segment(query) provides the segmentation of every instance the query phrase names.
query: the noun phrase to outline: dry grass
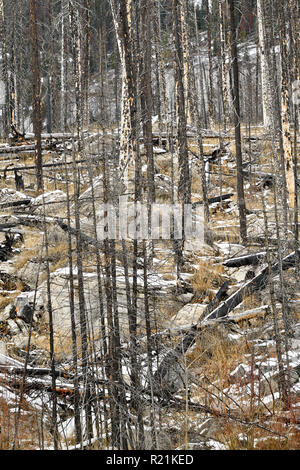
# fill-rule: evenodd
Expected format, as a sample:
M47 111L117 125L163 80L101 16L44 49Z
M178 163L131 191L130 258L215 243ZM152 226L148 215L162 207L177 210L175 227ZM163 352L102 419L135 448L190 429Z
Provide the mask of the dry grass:
M298 428L294 426L292 413L290 416L289 427L289 432L287 432L287 422L283 423L280 417L280 408L277 406L271 423L265 424L263 418L264 414L261 408L254 407L251 414L245 413L244 418L250 421L261 422L265 427L278 435L272 434L267 430L254 426L243 426L229 419L224 422L222 428L222 432L216 434L216 438L225 444L231 450L298 450L300 443L300 433Z
M201 372L215 383L219 381L219 387L226 388L230 383L230 373L236 366L238 364L244 361L244 355L248 352L248 347L246 343L234 343L228 339L228 336L224 334L221 328L217 330L215 326L213 329L207 328L201 334L192 350L187 355L188 364L194 368L201 367Z
M16 257L14 263L17 270L21 270L30 261L37 258L41 254L41 250L43 241L42 234L33 232L31 237L26 237L25 245L24 249L21 254ZM68 261L68 243L63 239L49 246L48 251L48 257L50 264L50 271L52 272L58 269L67 265ZM42 273L40 280L42 283L46 278L46 273ZM41 261L45 261L46 257L46 252L44 248Z
M55 270L60 268L66 266L68 262L68 243L67 241L63 241L53 246L48 247L48 255L49 261L51 264L51 271L55 271Z
M0 311L4 310L7 306L13 303L16 298L20 294L21 290L17 291L16 290L13 294L7 295L1 295L0 298Z
M19 255L14 258L14 264L16 271L22 269L28 261L37 256L42 245L42 241L43 237L41 233L39 232L32 231L28 237L26 234L25 239L23 251Z
M191 278L191 283L194 291L198 299L202 298L208 295L211 296L211 289L215 289L220 287L224 282L223 274L224 272L224 267L221 265L212 265L211 263L200 260L198 263L198 267L194 274Z
M9 276L5 277L1 280L0 285L1 290L0 301L0 311L5 310L6 306L12 304L18 295L26 289L25 285L24 284L21 280L12 278Z
M165 153L167 154L164 154L164 159L161 158L156 160L156 165L161 173L170 177L171 177L171 156L169 153Z
M21 411L18 430L17 440L16 442L18 450L36 450L40 437L40 422L41 418L36 411L32 409L25 399L21 405ZM16 419L15 413L11 411L12 406L7 403L5 399L1 398L0 401L0 427L1 431L0 436L0 450L11 450L12 448L15 434L15 429ZM50 444L52 440L50 434L45 425L44 424L43 434L45 446Z
M64 360L72 355L72 349L73 345L72 341L71 332L67 335L59 334L61 335L54 335L54 343L55 359L58 361ZM50 345L49 334L47 326L44 326L43 334L38 334L33 333L32 338L32 342L37 348L49 353L50 358ZM80 340L81 339L77 338L77 344L78 352L80 352Z
M244 298L243 303L244 310L250 310L261 306L262 305L260 296L258 293L254 293Z
M186 355L188 366L195 374L200 373L199 382L200 386L192 388L193 398L208 405L215 410L226 414L225 404L230 408L235 410L236 416L245 421L260 423L267 428L267 430L254 426L242 425L229 418L222 418L215 432L214 438L220 441L230 450L249 450L253 449L268 450L287 450L299 448L300 440L299 430L293 426L299 423L299 411L289 413L285 420L281 419L282 409L279 401L275 401L271 407L273 415L272 421L266 422L266 417L269 413L254 391L252 400L248 395L244 404L239 400L241 407L237 409L231 398L230 391L227 397L223 392L220 396L217 390L223 390L230 386L232 382L230 374L239 363L250 364L251 359L245 356L249 351L247 342L230 342L226 336L222 334L222 330L217 331L215 329L203 331L192 350ZM234 383L238 390L235 394L243 396L243 382L239 380ZM283 438L271 434L268 429L280 434ZM217 400L211 392L220 397L221 401ZM253 377L253 384L258 382L258 378ZM269 390L261 393L270 394ZM195 415L190 421L195 422Z
M261 153L260 163L263 165L268 164L270 164L272 160L273 149L272 142L269 140L264 139L261 143L260 149Z
M161 324L162 325L158 325L158 326L163 328L164 323L167 319L168 320L174 316L179 310L182 306L178 301L174 300L175 301L163 302L159 305L158 306L159 311L159 315L157 315ZM154 335L156 332L154 329L153 331Z

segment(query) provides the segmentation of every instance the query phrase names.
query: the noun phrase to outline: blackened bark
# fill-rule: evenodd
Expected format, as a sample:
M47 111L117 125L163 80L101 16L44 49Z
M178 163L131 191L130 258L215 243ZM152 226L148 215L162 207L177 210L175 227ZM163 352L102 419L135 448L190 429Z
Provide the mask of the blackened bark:
M42 160L41 137L41 110L40 87L40 57L38 24L37 11L37 0L30 0L30 17L31 37L32 57L33 79L33 125L35 137L35 157L36 169L37 191L43 191L43 179Z
M236 35L237 29L236 25L235 6L235 0L229 0L230 12L231 36L232 73L233 84L232 88L232 92L234 111L235 138L236 154L237 176L237 190L240 225L240 234L242 241L246 241L247 235L246 212L243 172L242 161L241 129L240 97L239 92L239 74L238 57Z

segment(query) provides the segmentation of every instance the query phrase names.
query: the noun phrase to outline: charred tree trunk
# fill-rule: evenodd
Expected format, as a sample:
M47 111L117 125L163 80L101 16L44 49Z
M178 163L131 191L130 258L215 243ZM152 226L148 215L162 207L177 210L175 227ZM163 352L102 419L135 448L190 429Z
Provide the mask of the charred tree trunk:
M41 80L40 75L40 65L39 34L38 29L37 6L37 0L30 0L30 16L31 38L32 56L33 78L33 125L35 137L35 154L36 172L37 190L42 192L43 188L42 152L41 145L41 110L40 87Z
M239 80L239 73L238 56L236 36L237 28L236 28L235 5L235 0L229 0L230 12L231 38L232 73L232 78L233 84L232 89L232 93L234 112L235 138L237 174L237 190L240 226L240 234L242 241L246 241L247 235L246 212L243 172L242 161L241 127L240 99Z

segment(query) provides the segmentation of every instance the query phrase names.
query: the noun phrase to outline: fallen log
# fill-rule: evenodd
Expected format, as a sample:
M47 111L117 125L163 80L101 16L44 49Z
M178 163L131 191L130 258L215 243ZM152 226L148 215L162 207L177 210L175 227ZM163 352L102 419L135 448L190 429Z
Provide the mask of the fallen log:
M18 230L12 230L9 228L1 228L1 225L0 228L0 233L9 233L15 235L20 235L21 238L23 238L23 234L24 235L22 231Z
M229 287L229 283L227 280L220 288L215 296L208 305L203 312L199 320L200 321L213 311L216 306L225 296Z
M25 136L25 132L20 132L12 123L11 127L12 133L13 135L11 139L12 142L21 142L23 141Z
M91 245L99 249L104 249L104 244L80 231L79 230L81 240L84 244ZM73 228L61 220L57 219L59 220L55 220L55 223L64 231L76 237L78 233L78 231L74 228Z
M36 169L36 165L29 165L31 166L15 167L4 169L0 169L0 171L2 171L6 173L9 172L17 171L30 170ZM51 163L43 164L42 167L44 168L61 167L59 166L71 165L73 164L73 160L69 162L63 162ZM80 160L76 160L75 163L77 164L84 163L88 163L90 159L82 159Z
M190 400L186 401L185 399L183 400L177 397L170 397L168 401L168 406L178 410L186 410L187 406L189 410L199 412L203 412L211 415L216 418L223 418L226 420L232 420L243 425L247 426L251 428L256 427L284 439L288 439L288 436L279 433L258 422L251 421L244 417L242 418L238 416L236 410L231 410L227 405L224 412L218 409L214 409L202 404L196 403ZM224 410L224 404L223 407Z
M244 321L248 321L254 318L261 317L265 317L269 312L269 305L265 305L254 309L248 310L244 312L234 315L232 315L228 316L228 320L233 321L231 322L238 323Z
M20 171L35 170L37 166L33 165L29 165L31 166L24 166L20 167L20 166L16 167L0 169L0 171L4 171L4 179L6 178L6 174L7 172ZM96 155L94 156L89 156L88 158L79 160L75 160L75 164L83 164L81 163L91 164L95 159L95 164L98 164L100 159L101 159L101 155ZM52 168L64 166L69 165L73 165L74 161L70 161L68 162L46 163L41 166L44 168Z
M45 368L33 368L30 367L26 368L26 376L31 377L39 377L52 376L53 373L51 369ZM0 373L6 373L10 375L21 375L21 377L24 373L24 369L25 368L16 366L8 365L0 365ZM60 370L56 370L55 373L55 377L58 378L72 379L75 377L71 374Z
M17 227L24 224L21 223L19 222L10 222L6 223L0 224L0 232L3 232L11 229L12 228Z
M42 133L41 135L41 139L44 140L50 140L54 139L55 140L59 140L63 141L64 140L76 139L79 138L75 135L71 133ZM24 136L24 140L33 140L34 138L34 134L30 133L28 133Z
M254 278L250 280L236 292L232 295L218 307L209 314L204 320L209 320L222 317L226 315L231 311L244 300L245 297L250 295L254 292L258 290L262 290L267 284L268 281L269 269L267 265L259 274L257 274ZM285 270L295 265L296 253L295 251L287 256L282 260L282 269ZM278 262L271 267L271 273L273 277L278 274L280 266ZM298 256L300 256L300 250L298 250Z
M267 252L261 252L259 253L244 255L240 257L232 258L227 260L222 263L225 267L237 267L253 265L253 266L258 265L261 261L265 259L266 253Z
M191 326L188 332L186 332L181 340L176 346L175 348L166 354L154 375L154 379L157 387L159 388L162 382L167 374L169 369L173 367L177 364L179 358L187 352L187 351L195 342L198 329L198 324L197 324ZM229 283L226 281L221 287L215 296L206 308L202 314L200 318L198 323L205 317L214 309L216 305L223 297L226 293L229 286Z
M33 379L24 383L21 377L16 378L11 376L2 376L1 379L2 383L12 389L17 391L22 390L25 394L29 395L33 391L41 391L49 393L53 393L54 389L51 383L52 379L51 376L43 380ZM58 398L62 398L71 397L74 395L74 389L72 384L68 384L64 385L56 386L55 391L58 397ZM83 393L79 389L79 394Z
M196 325L192 325L190 329L183 337L179 343L170 351L164 357L158 367L154 375L154 377L156 388L160 387L163 381L168 374L170 368L174 368L178 362L179 358L186 353L191 346L195 343L197 332L207 325L211 324L212 320L217 322L221 319L228 319L228 313L243 301L246 296L248 296L255 291L263 289L267 285L269 273L268 265L256 276L241 287L238 291L233 294L225 301L211 311L212 307L216 303L216 299L214 298L204 311ZM295 265L296 256L296 252L293 252L282 260L282 269L285 270ZM280 266L278 262L271 267L271 273L273 276L278 274ZM220 297L221 293L224 288L224 284L216 295ZM300 250L298 250L298 256L300 256Z
M0 210L3 209L12 207L16 207L24 205L28 206L31 202L31 199L21 199L23 200L9 202L5 203L1 203L0 206Z
M226 194L219 196L212 197L208 199L208 203L211 204L219 202L230 199L233 195L233 193L228 193L230 194ZM198 205L204 204L202 200L199 201L195 201L197 202L192 203L192 207L194 208Z
M13 154L21 152L25 152L31 150L35 150L35 144L31 144L27 145L20 145L0 147L0 154L6 154L11 153ZM54 143L50 143L46 144L42 144L42 150L56 150L56 144Z
M105 249L104 244L103 242L96 239L87 235L81 231L79 231L81 241L83 244L92 246L98 249L103 251ZM72 236L76 237L78 233L76 229L70 226L58 218L57 220L53 220L62 230L66 232L71 234ZM115 253L118 258L123 259L123 252L116 249ZM132 255L128 254L128 259L131 260L133 259Z
M77 230L64 222L60 219L57 219L53 217L48 217L28 215L23 214L16 222L0 224L0 230L7 229L18 226L22 225L29 226L47 223L48 224L56 224L64 231L68 233L69 231L72 236L77 236ZM81 239L83 244L90 245L102 250L104 249L104 244L96 239L89 236L80 231L79 231Z

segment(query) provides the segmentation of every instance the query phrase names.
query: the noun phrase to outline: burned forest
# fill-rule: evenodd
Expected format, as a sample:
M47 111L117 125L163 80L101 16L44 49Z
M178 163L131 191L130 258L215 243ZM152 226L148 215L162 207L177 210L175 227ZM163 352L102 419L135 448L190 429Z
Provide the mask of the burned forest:
M300 449L300 277L299 212L300 31L299 0L0 0L0 450L160 451L293 450Z

